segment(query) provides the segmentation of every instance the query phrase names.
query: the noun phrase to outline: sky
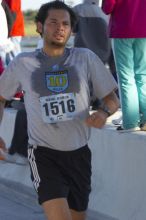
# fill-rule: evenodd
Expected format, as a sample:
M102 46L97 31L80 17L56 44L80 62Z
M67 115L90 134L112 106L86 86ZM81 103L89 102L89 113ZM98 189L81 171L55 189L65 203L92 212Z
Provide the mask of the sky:
M22 8L23 12L25 10L31 9L33 10L37 9L43 4L47 2L49 2L49 0L21 0L22 2ZM78 4L82 2L82 0L66 0L65 3L67 3L72 2L74 6L75 5Z

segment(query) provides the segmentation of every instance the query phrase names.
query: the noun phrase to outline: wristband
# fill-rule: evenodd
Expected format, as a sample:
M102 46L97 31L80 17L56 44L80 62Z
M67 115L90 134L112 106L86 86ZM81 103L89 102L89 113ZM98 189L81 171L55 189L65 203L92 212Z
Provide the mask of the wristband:
M104 112L109 116L107 117L111 116L112 113L111 112L109 108L105 105L100 107L99 106L99 110L102 110Z

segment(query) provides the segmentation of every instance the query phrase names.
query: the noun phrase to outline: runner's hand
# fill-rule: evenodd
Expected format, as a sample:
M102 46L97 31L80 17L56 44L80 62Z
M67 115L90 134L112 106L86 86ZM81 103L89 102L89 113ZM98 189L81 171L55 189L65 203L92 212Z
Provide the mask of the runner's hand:
M102 111L99 110L99 111L92 113L85 121L85 123L88 125L86 126L97 128L101 128L105 125L107 117L107 114Z

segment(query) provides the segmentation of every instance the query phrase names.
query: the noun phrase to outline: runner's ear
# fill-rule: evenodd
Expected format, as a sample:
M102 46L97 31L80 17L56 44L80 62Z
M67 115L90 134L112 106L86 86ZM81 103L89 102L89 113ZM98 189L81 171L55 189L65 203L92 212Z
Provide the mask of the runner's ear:
M36 25L36 32L38 32L41 36L43 32L43 26L41 22L37 22Z

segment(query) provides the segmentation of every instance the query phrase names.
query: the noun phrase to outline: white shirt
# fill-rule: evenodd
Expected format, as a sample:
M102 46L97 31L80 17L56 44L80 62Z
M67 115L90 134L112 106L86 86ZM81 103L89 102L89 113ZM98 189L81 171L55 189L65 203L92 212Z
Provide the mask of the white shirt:
M0 20L1 18L0 24L1 28L0 29L0 53L1 51L5 52L3 51L7 52L11 51L13 48L13 44L9 38L8 37L8 27L6 15L4 10L2 6L2 0L0 0Z
M0 16L1 20L0 24L1 22L0 35L0 46L5 44L6 40L7 42L8 34L8 28L6 15L1 3L2 3L2 0L0 0Z

